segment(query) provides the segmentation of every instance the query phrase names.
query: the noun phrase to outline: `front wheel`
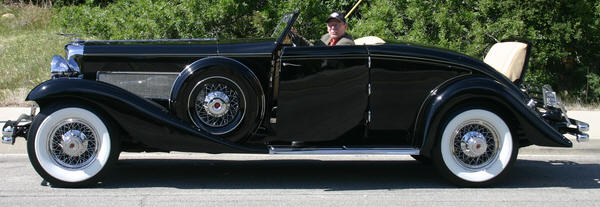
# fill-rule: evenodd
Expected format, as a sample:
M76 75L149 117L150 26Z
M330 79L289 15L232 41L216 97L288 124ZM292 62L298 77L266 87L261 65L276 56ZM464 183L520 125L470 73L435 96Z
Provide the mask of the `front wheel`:
M438 171L446 178L450 181L460 186L471 187L476 187L485 186L493 183L505 175L510 167L516 159L518 152L518 146L507 123L499 116L495 113L489 110L483 109L464 109L457 111L447 118L441 128L443 131L438 141L433 153L433 161Z
M33 166L40 176L55 187L75 187L84 186L96 183L117 159L120 152L117 131L97 111L84 105L70 104L56 104L45 108L36 116L29 133L27 145L29 158Z

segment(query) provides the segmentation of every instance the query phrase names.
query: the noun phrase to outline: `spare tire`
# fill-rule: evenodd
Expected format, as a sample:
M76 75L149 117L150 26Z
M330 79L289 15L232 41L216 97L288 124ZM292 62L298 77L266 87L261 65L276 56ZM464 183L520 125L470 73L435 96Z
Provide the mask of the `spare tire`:
M260 124L261 110L264 105L263 95L261 89L253 86L240 72L233 68L221 66L215 66L197 70L183 84L176 98L175 103L176 114L179 118L192 124L200 130L210 134L215 135L232 142L241 142L251 135L257 128Z

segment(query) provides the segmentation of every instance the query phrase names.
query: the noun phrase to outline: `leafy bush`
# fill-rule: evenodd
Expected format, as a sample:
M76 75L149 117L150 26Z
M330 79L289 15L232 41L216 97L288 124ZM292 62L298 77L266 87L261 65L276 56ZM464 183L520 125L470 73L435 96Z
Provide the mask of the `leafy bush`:
M585 97L587 102L599 103L600 101L600 78L599 74L591 73L587 75L586 76L588 84L588 85L586 89Z
M114 0L4 0L5 5L6 4L26 4L35 5L43 7L56 7L69 6L86 4L89 5L107 5L114 2Z

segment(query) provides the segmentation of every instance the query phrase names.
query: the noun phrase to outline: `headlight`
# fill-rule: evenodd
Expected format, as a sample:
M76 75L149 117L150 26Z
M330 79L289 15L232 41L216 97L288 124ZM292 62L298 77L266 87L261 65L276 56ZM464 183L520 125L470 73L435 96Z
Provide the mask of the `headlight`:
M51 73L53 77L69 76L73 76L79 74L80 72L78 65L73 58L71 58L67 61L62 57L58 55L54 55L51 62Z
M56 55L55 54L52 58L51 67L51 73L54 74L64 74L69 72L69 67L67 62L63 57Z
M67 60L62 57L57 55L53 56L51 64L51 72L53 78L67 76L74 76L80 74L80 69L78 64L78 60L83 56L83 45L78 42L72 42L65 45L65 49Z

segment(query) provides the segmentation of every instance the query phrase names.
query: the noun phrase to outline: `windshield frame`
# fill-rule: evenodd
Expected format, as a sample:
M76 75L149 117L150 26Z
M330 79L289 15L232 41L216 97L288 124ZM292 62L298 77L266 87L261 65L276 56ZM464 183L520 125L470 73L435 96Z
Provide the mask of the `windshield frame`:
M300 12L298 11L300 10L297 10L292 13L291 12L292 17L288 19L287 24L285 28L278 38L276 42L278 45L282 43L285 38L285 37L290 31L292 27L292 26L298 17ZM285 17L291 14L289 13L287 14L286 14L281 18L287 18ZM283 21L285 19L282 19L282 23Z

